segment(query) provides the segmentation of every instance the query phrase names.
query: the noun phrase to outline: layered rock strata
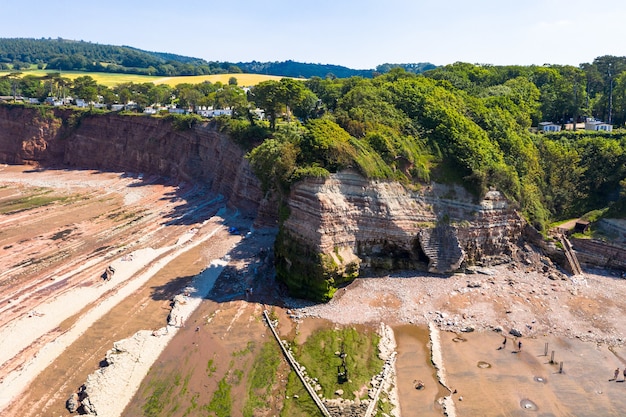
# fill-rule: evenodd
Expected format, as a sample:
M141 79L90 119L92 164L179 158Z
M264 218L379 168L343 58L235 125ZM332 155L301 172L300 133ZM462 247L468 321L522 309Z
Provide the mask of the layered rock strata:
M516 250L526 224L507 200L498 191L489 191L482 201L476 202L474 197L459 186L435 184L424 185L420 190L411 190L397 182L367 180L354 171L345 171L323 179L309 179L294 185L288 202L290 216L284 223L277 242L277 263L279 276L297 295L320 299L328 299L338 286L354 277L361 269L427 269L432 272L447 273L455 271L463 265L489 261L502 255L511 256Z

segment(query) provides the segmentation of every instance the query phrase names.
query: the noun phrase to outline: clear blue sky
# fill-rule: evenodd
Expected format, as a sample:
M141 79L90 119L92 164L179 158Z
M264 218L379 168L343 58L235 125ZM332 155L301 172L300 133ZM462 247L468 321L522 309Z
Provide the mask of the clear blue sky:
M377 64L429 62L440 66L458 61L499 65L510 64L565 64L578 65L603 55L626 56L626 3L622 0L474 0L314 0L302 1L272 0L151 0L29 0L25 2L4 0L0 8L0 37L21 37L25 38L58 37L104 44L127 45L151 51L167 52L203 58L212 61L282 61L290 59L303 62L342 65L359 69L374 68Z

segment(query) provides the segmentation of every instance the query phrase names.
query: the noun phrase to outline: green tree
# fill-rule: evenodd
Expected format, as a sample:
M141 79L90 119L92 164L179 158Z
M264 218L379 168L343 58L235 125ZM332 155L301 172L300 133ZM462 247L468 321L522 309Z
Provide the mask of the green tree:
M328 119L311 119L305 126L307 130L302 139L301 146L303 158L310 164L317 164L331 172L335 172L350 165L355 160L357 153L351 143L351 136L336 123Z
M281 99L280 86L280 82L273 80L269 80L257 84L251 91L252 99L257 106L263 110L270 123L270 128L275 131L276 125L276 120L284 105Z
M275 190L286 192L289 187L289 180L296 168L296 161L299 151L296 144L288 141L282 141L278 139L267 139L259 146L255 148L247 155L254 173L260 180L264 191Z
M18 93L20 93L19 88L19 81L22 74L21 72L12 72L2 77L4 79L8 81L10 85L10 90L13 97L13 101L15 101L17 97Z
M291 120L292 109L296 109L299 115L305 116L310 115L314 107L313 103L318 101L316 96L300 81L288 78L284 78L279 81L269 80L260 83L253 88L251 92L252 100L259 108L263 109L270 122L271 129L275 129L277 117L282 113L286 113L288 122L292 121Z
M81 98L88 102L93 102L97 100L98 92L98 85L96 81L90 76L86 75L86 76L77 77L73 82L73 85L70 91L74 98Z
M559 142L544 138L538 144L539 153L542 157L540 161L544 172L544 179L542 185L545 206L558 218L566 218L576 213L575 208L578 201L586 198L587 196L580 186L585 169L580 164L581 158L578 152L568 142Z

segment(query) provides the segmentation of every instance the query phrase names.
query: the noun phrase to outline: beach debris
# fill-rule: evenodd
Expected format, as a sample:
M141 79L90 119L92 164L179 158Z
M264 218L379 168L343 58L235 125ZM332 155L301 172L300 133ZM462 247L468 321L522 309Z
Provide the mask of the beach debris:
M108 281L111 279L115 272L115 270L110 264L105 270L101 277L106 281Z
M509 331L509 335L510 334L516 337L522 337L522 333L518 330L513 328Z
M79 397L77 393L71 393L69 397L66 402L66 406L67 410L71 413L73 413L77 411L80 403L79 402Z

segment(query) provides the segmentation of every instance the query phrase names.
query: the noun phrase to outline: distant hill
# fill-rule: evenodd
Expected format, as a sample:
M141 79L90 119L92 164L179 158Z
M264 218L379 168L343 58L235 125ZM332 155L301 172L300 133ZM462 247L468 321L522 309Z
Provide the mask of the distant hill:
M128 46L105 45L82 41L46 38L37 39L25 38L0 38L0 70L13 69L25 69L35 65L42 69L120 73L165 76L207 75L229 73L247 73L293 77L310 78L316 76L324 78L328 76L339 78L346 78L354 76L369 77L387 72L392 68L399 67L405 68L408 72L419 73L436 67L429 63L407 64L383 64L374 69L351 69L340 65L301 63L289 60L282 62L241 62L237 63L209 61L199 58L190 57L169 53L146 51Z
M322 64L302 63L289 60L282 62L259 62L237 63L236 65L245 72L270 75L276 75L288 77L295 77L310 78L316 76L323 78L329 76L333 76L337 78L348 78L353 76L372 77L374 70L357 70L342 66L326 64Z

